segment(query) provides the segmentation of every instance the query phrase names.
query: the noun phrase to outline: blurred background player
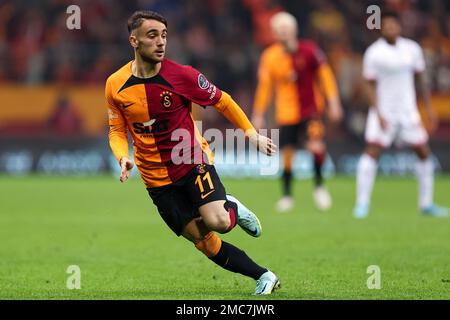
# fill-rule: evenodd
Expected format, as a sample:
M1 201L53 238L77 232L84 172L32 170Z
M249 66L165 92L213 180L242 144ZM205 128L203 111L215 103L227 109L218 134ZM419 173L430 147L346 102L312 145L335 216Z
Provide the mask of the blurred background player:
M322 174L322 168L326 155L326 146L324 142L325 128L322 120L324 105L328 105L328 117L333 122L339 122L342 117L342 109L335 79L330 67L327 63L324 55L314 42L307 40L298 40L298 28L296 18L287 12L279 12L272 17L270 21L272 31L277 42L271 45L263 51L260 60L258 74L258 83L256 91L252 121L257 129L265 126L264 115L272 99L273 91L275 89L276 122L280 127L280 147L284 161L282 177L283 197L277 202L277 210L281 212L289 210L294 206L294 200L292 194L292 182L293 178L292 167L299 136L306 136L306 148L312 153L314 161L314 181L315 185L314 198L317 207L322 210L330 209L332 202L329 192L324 186L324 180Z
M421 47L414 41L400 36L402 31L398 15L392 12L387 12L382 15L381 37L366 50L363 63L363 76L367 80L368 94L371 105L367 120L365 136L366 142L366 148L358 163L357 172L357 191L356 204L353 213L356 218L365 218L369 212L371 194L377 170L377 162L383 149L390 147L394 141L399 143L408 145L417 155L416 171L419 187L419 210L424 214L432 216L443 217L448 215L448 209L437 206L433 202L434 167L428 142L428 135L422 123L418 109L416 99L415 85L417 85L423 99L431 133L437 129L438 121L430 102L430 96L425 77L425 63Z

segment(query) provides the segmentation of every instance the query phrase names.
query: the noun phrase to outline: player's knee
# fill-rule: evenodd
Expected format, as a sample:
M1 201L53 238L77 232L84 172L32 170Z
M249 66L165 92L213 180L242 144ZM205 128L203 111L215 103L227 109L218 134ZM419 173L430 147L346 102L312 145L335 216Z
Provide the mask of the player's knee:
M224 233L228 231L229 231L230 226L231 222L230 216L229 216L228 212L224 211L219 213L216 216L216 223L215 227L217 232Z
M423 161L429 158L429 156L430 156L428 152L420 152L422 153L418 153L417 155L420 160Z
M207 227L211 230L216 231L220 233L224 233L228 231L231 223L231 220L229 214L224 210L219 210L219 211L212 213L211 213L203 219Z
M430 156L430 152L431 153L429 148L428 145L422 145L414 148L414 150L418 158L423 161L424 160L425 160Z
M215 232L210 232L201 240L197 240L195 244L195 247L209 258L216 256L219 251L221 247L222 241L217 235Z
M321 140L312 140L307 143L307 147L309 151L315 154L323 153L326 151L326 147L325 143Z
M365 150L365 153L371 157L375 160L378 160L380 156L382 149L380 146L370 145L368 145Z

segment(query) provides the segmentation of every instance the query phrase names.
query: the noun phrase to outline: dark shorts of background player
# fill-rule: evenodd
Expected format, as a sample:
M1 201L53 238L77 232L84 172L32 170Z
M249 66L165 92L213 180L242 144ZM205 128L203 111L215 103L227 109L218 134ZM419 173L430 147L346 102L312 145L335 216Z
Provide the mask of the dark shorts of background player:
M303 143L308 140L320 140L324 138L325 134L324 124L320 118L314 118L305 120L293 125L286 125L280 127L280 148L287 146L299 147Z
M165 186L153 188L146 188L164 221L177 236L180 236L186 224L199 216L198 208L207 203L219 200L226 200L226 192L213 165L204 164L195 166L189 173L179 180L171 184Z

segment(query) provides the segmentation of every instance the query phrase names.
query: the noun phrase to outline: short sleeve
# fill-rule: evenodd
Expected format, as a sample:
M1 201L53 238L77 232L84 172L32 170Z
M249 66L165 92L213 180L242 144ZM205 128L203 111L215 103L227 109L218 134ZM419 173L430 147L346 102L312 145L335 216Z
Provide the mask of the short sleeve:
M193 102L202 106L209 106L214 105L220 100L221 94L221 90L208 80L205 75L204 75L194 68L190 66L184 66L182 76L183 80L182 84L178 89L183 96L189 100Z
M378 76L377 68L376 67L375 58L373 52L373 50L368 49L365 53L363 59L363 77L367 80L376 80Z

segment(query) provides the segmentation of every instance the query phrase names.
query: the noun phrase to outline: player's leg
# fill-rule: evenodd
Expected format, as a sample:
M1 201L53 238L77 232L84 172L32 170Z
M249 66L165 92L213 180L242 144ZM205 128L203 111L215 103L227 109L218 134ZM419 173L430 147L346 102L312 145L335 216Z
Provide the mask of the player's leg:
M293 197L292 196L292 170L295 153L295 147L292 145L287 145L282 148L283 164L282 187L283 196Z
M262 232L262 228L257 216L235 198L230 195L226 195L227 200L219 200L206 203L199 207L199 212L205 223L211 230L221 233L226 233L232 230L235 226L237 224L245 231L249 234L255 237L259 237Z
M185 231L192 236L195 232L190 232L190 228L196 228L197 224L203 222L206 228L210 230L216 230L223 233L228 232L234 227L236 223L249 234L256 237L261 235L261 226L257 217L237 199L231 195L227 195L213 165L200 165L197 169L195 180L194 177L187 181L186 188L190 196L193 203L197 207L201 217L201 222L197 221L193 224L189 224ZM269 294L279 286L278 278L270 271L259 266L249 258L245 252L226 242L221 241L215 233L208 233L203 239L195 238L197 248L205 253L211 260L229 271L237 272L257 280L255 294ZM208 181L208 187L198 188L198 184L194 187L194 181ZM210 252L208 248L215 247L217 252Z
M281 176L282 188L282 196L277 203L276 207L278 212L284 212L288 211L292 209L294 205L294 200L292 194L293 168L293 164L298 138L299 124L295 125L283 126L280 129L280 146L281 152L283 159L283 171Z
M429 146L427 142L428 138L427 134L422 125L415 124L406 129L402 133L402 139L411 144L411 148L417 154L416 171L416 175L418 182L418 204L420 212L426 215L438 217L448 217L448 209L434 204L433 199L434 177L434 167Z
M191 200L197 208L207 227L211 230L221 233L225 233L231 231L237 224L249 234L255 237L259 237L262 231L262 227L256 215L233 196L227 195L218 175L213 165L199 165L186 182L186 190Z
M199 212L202 218L204 223L210 230L215 231L221 233L226 233L230 231L235 227L237 218L236 216L237 210L236 206L227 203L223 200L218 200L206 204L199 208Z
M393 136L391 129L382 130L379 120L376 114L373 110L370 110L367 120L366 129L366 138L367 144L365 149L358 162L356 174L356 203L353 212L354 218L365 218L369 212L372 191L377 172L377 162L381 153L385 146L389 146L392 142Z
M418 181L418 185L419 210L426 210L426 208L431 208L433 204L433 188L434 172L433 163L430 156L430 150L427 144L423 144L421 145L411 146L417 156L416 168L416 176Z
M243 251L229 243L221 240L219 236L214 232L210 230L204 222L203 218L196 218L189 222L183 229L182 235L187 239L195 244L196 248L208 257L212 261L221 267L229 271L241 274L250 277L257 281L257 286L255 294L270 294L275 289L279 288L279 280L272 272L256 263Z
M323 169L322 171L326 156L326 145L324 141L325 130L322 121L316 119L308 121L306 131L307 139L306 146L313 156L314 178L314 184L315 188L314 193L314 199L317 207L321 210L326 210L330 209L332 203L330 194L324 186Z
M383 147L380 145L372 143L368 143L363 154L361 156L357 165L356 180L356 203L353 214L356 218L362 218L366 217L369 211L373 187L377 171L377 162L382 151Z
M291 145L287 145L282 147L281 151L283 159L283 172L281 177L282 183L282 196L277 203L277 211L281 212L285 212L291 210L294 204L294 200L292 194L292 186L293 176L292 169L295 152L295 147Z
M203 219L199 214L198 208L191 199L189 194L186 190L186 186L192 183L191 174L178 183L158 188L149 188L147 189L162 218L174 233L178 236L182 235L195 244L197 248L201 251L213 261L229 271L237 272L257 280L257 288L259 288L258 284L265 283L265 290L257 290L256 294L269 294L279 282L275 275L271 272L255 263L241 250L229 244L224 242L204 223Z

